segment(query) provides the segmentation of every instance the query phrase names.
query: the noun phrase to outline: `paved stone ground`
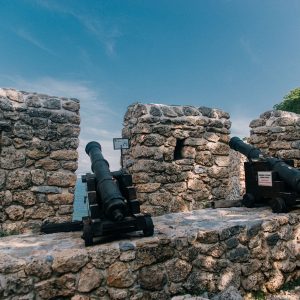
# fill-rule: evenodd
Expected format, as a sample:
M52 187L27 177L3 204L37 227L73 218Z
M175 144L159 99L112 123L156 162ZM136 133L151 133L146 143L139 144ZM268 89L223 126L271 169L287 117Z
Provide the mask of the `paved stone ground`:
M182 291L195 295L204 290L213 293L227 288L229 284L250 291L265 284L262 279L249 288L253 275L266 267L272 271L273 260L280 259L283 267L292 265L291 273L295 270L295 260L291 260L289 255L277 258L277 254L284 255L290 242L293 246L295 254L299 258L300 244L297 240L299 231L300 210L294 210L292 214L273 214L269 208L250 209L239 207L222 209L209 209L180 213L175 213L153 218L155 226L155 233L153 237L143 237L138 233L125 239L85 248L80 232L43 235L23 235L0 238L0 294L1 299L10 300L12 295L28 296L32 295L32 299L56 299L60 296L73 296L72 300L89 298L77 298L89 295L96 297L95 299L121 299L117 293L122 292L122 299L170 299L172 295L182 294ZM290 300L299 299L299 290L293 293L289 292L278 293L266 299L285 299ZM287 277L283 271L270 283L265 283L275 292L284 282ZM232 299L242 299L238 292L233 298L231 292L221 298L211 298L215 300ZM198 287L208 275L210 279L204 289ZM220 261L228 266L220 270L214 267ZM270 266L254 265L260 261L263 263L270 262ZM219 286L209 286L210 282L217 282ZM265 246L260 245L261 238L265 241ZM104 292L106 298L98 298ZM153 281L153 273L158 275ZM163 288L169 288L170 292L166 292ZM96 277L102 280L93 281ZM195 300L202 300L198 296ZM170 290L175 287L179 290ZM254 271L249 269L255 267ZM84 281L88 277L89 281ZM1 298L2 293L5 298Z
M155 225L155 234L150 240L157 240L164 236L168 236L168 238L183 237L187 237L190 239L196 238L200 231L209 231L210 233L215 230L219 232L226 228L233 227L237 225L250 227L259 223L273 219L275 215L267 208L250 209L242 207L219 209L210 209L200 210L183 213L175 213L157 217L153 217L153 221ZM83 240L79 237L83 234L80 232L59 233L44 235L27 234L5 237L0 239L0 253L4 254L8 254L13 257L20 259L25 259L29 256L37 256L45 254L51 255L53 252L69 249L85 249ZM138 235L134 235L130 238L132 242L137 241L140 243L150 238L142 238ZM113 248L118 242L108 244Z

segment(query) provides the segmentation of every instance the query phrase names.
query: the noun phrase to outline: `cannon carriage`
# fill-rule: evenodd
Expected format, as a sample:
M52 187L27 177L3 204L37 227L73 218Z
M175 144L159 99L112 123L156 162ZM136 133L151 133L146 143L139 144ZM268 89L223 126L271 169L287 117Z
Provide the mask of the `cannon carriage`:
M110 171L108 162L104 158L101 151L101 145L96 142L89 142L85 149L91 160L91 168L93 172L82 176L82 180L86 185L86 195L84 200L88 207L88 216L83 217L82 221L66 222L57 224L53 223L46 223L42 225L41 232L47 233L77 231L83 230L82 238L85 240L85 246L91 246L94 242L94 238L103 238L103 240L118 237L122 234L138 231L142 231L144 236L152 236L154 232L154 226L150 214L142 214L140 211L140 206L139 202L136 198L136 192L132 182L132 176L123 170L114 172Z
M132 176L123 171L110 172L108 163L103 157L100 144L96 142L91 142L86 145L85 151L90 157L93 174L88 173L82 177L82 181L86 183L87 192L87 196L86 200L88 203L89 216L83 219L83 236L86 246L93 245L93 237L101 237L137 231L143 231L144 236L149 236L153 235L154 226L150 214L140 214L140 206L139 202L136 198L136 192L132 182Z

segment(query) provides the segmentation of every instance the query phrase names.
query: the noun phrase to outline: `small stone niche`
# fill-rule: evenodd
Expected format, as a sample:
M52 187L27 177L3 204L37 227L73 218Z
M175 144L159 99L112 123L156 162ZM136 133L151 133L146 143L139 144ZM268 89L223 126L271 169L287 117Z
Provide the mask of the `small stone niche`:
M47 220L51 222L72 221L74 190L76 179L78 138L80 130L79 103L78 99L54 97L35 93L22 92L11 89L0 89L0 230L6 234L39 231L41 223Z
M229 119L229 114L221 110L204 107L182 106L170 106L158 104L137 104L130 105L124 118L123 138L130 138L130 149L124 151L124 165L133 176L133 180L138 192L138 197L142 204L142 210L156 215L160 215L170 212L186 211L209 207L212 201L230 199L232 192L232 176L230 166L229 148L228 143L231 123Z

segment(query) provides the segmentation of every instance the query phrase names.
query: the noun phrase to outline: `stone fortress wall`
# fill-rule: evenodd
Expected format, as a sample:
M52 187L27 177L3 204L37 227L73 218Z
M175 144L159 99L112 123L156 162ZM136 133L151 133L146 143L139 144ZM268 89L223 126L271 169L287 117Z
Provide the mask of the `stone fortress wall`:
M85 248L80 232L45 235L23 235L0 238L0 298L5 300L18 299L51 299L63 297L67 299L169 299L173 296L186 293L218 292L233 286L244 292L259 290L274 292L286 282L297 279L300 275L299 210L288 214L273 214L269 208L250 209L236 208L195 210L209 205L212 200L238 198L241 193L241 161L245 158L228 148L230 123L228 114L219 110L200 107L133 104L125 116L123 136L131 139L131 148L125 152L124 160L126 167L132 174L144 210L156 214L189 210L195 211L170 214L152 218L155 224L155 233L153 237L143 238L139 236ZM76 177L73 173L77 167L77 152L79 128L79 104L77 100L0 89L0 130L1 134L0 171L0 229L6 231L17 230L24 231L37 229L43 220L62 221L71 220L73 194ZM284 112L267 112L251 123L252 130L249 142L265 150L275 150L280 154L293 156L298 153L297 132L298 116L292 113L292 122ZM264 135L268 138L262 143Z
M133 176L134 183L138 192L138 198L142 203L142 210L157 215L173 212L187 211L209 207L212 201L240 199L244 191L243 164L245 158L228 147L230 128L229 114L220 110L203 107L181 106L171 106L156 104L137 104L130 105L124 119L123 137L130 138L131 148L125 152L124 161L126 167ZM77 153L80 117L78 100L54 97L33 93L21 92L10 89L0 89L0 223L0 230L6 232L38 231L41 224L44 220L59 222L71 220L73 209L73 196L76 177L73 172L77 169ZM268 111L250 123L251 131L248 141L266 153L284 158L296 159L296 166L299 166L300 152L299 115L281 111Z
M17 91L12 89L0 89L0 230L7 233L14 232L39 231L41 223L46 220L57 222L68 221L72 220L74 187L76 182L77 156L78 138L80 130L79 101L75 99L54 97L40 94Z
M229 114L221 110L204 107L180 106L170 106L158 104L141 104L137 103L130 106L124 118L123 138L130 138L130 149L125 151L124 165L133 176L133 181L137 189L139 199L142 203L142 210L159 216L166 213L192 210L210 207L212 200L232 198L232 194L238 193L236 185L239 185L238 174L230 161L229 136L231 123L229 119Z
M169 106L157 104L137 104L129 107L124 119L123 137L130 139L131 147L125 154L124 160L126 168L133 176L134 183L138 192L138 198L142 203L142 209L155 215L161 215L165 213L199 209L209 207L212 201L229 200L236 200L241 198L245 191L243 163L247 160L245 156L228 148L230 123L228 114L220 110L202 107L198 108L189 106ZM281 111L267 111L250 123L250 136L246 141L260 149L266 154L285 159L293 159L296 167L300 167L300 116L293 113ZM179 141L181 145L182 156L176 158L176 149Z
M261 114L259 118L252 121L249 126L251 127L249 143L256 147L261 149L266 154L284 159L293 159L296 167L300 168L300 115L294 113L282 111L268 111Z

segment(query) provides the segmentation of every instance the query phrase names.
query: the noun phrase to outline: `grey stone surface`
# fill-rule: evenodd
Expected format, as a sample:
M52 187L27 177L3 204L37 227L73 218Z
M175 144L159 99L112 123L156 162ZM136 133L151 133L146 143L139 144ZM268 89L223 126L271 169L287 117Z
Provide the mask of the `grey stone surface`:
M153 218L155 229L155 236L146 238L135 232L122 240L85 248L80 232L43 235L23 235L0 238L0 298L6 300L16 297L24 300L30 292L32 299L48 299L68 297L76 299L120 299L170 299L175 296L179 299L211 298L218 299L242 299L241 296L252 291L263 290L274 292L281 287L283 283L299 276L298 261L300 257L299 237L300 233L300 210L287 214L273 214L270 209L227 208L227 209L207 209L190 212L169 214ZM290 253L279 257L273 255L273 246L266 243L274 224L279 224L276 228L280 232L289 225L292 233L287 240L280 237L280 246L275 253ZM248 237L247 232L256 227L256 235ZM258 240L259 246L253 248L250 243L254 240ZM227 242L235 238L239 244ZM234 255L229 254L235 249ZM190 295L182 296L183 292Z

